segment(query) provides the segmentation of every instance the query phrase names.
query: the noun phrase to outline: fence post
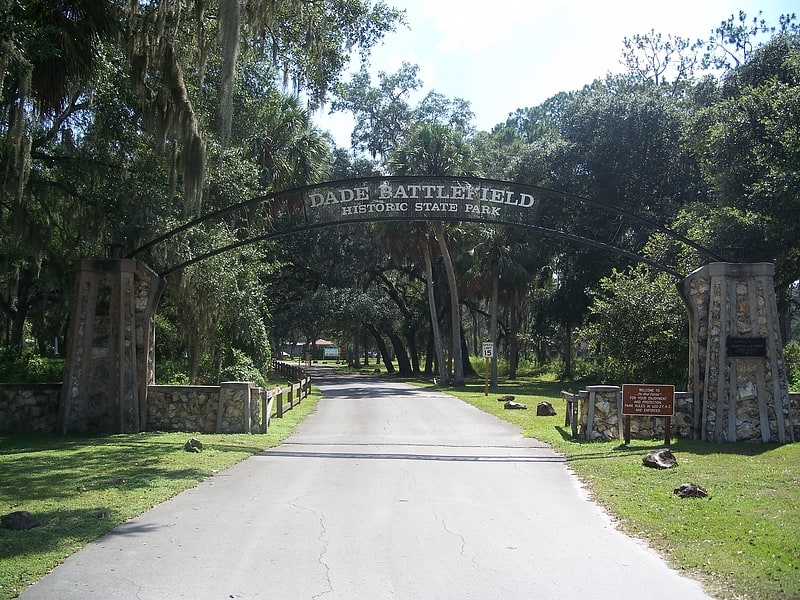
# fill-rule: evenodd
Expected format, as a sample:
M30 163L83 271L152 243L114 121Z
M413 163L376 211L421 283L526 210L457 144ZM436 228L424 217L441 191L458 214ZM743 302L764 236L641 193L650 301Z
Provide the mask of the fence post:
M252 402L252 397L253 389L249 382L246 389L242 392L243 396L242 398L244 423L243 424L244 432L249 434L253 433L252 426L252 414L251 410Z
M262 415L261 433L266 434L268 430L271 413L272 403L272 393L268 390L262 390L261 393Z
M280 386L276 387L271 397L275 400L276 411L275 418L282 418L284 413L298 404L305 398L311 394L311 378L301 367L286 363L273 359L271 364L273 374L288 379L286 388ZM284 405L284 392L286 396L287 405Z
M281 387L277 387L276 390L276 394L275 396L277 400L276 415L277 418L283 418L283 391Z

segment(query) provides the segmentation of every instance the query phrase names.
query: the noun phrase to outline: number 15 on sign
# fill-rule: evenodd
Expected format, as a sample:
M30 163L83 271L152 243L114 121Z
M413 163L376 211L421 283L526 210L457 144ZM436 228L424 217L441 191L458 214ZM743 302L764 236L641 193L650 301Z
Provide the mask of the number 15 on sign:
M493 342L484 342L482 345L482 353L485 360L485 387L484 392L485 396L488 396L489 378L489 364L490 360L493 356Z

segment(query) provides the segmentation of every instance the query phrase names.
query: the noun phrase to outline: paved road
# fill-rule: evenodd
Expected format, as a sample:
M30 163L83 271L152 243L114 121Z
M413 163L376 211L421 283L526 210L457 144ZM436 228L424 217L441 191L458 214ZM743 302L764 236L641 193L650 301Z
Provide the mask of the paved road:
M605 597L621 600L706 599L699 585L668 569L656 554L616 530L601 510L588 500L560 457L538 441L522 438L516 429L449 396L396 383L362 379L321 370L313 381L324 392L318 408L285 444L251 458L121 526L79 552L21 595L22 600L121 599L143 600L189 598L195 600L266 598L284 600L356 600L411 599L546 600Z

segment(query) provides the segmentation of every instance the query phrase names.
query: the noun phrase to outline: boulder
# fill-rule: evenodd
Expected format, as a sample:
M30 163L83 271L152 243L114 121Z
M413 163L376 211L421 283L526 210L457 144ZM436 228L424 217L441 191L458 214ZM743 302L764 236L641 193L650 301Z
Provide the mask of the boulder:
M504 405L505 410L506 409L513 410L527 409L527 406L524 404L518 403L514 401L506 401Z
M556 411L550 402L544 401L537 404L537 416L554 416L558 413Z
M677 462L672 452L668 449L653 450L642 459L644 466L660 469L665 469L677 467Z
M511 395L504 395L497 398L497 401L502 402L514 402L515 398L515 396Z
M684 483L673 490L674 494L682 498L697 498L708 497L708 493L706 489L694 483Z
M185 451L189 452L198 453L202 451L204 445L200 441L195 438L190 438L186 443L184 447Z
M28 530L42 525L42 522L28 511L22 510L0 516L0 522L4 528L15 530Z

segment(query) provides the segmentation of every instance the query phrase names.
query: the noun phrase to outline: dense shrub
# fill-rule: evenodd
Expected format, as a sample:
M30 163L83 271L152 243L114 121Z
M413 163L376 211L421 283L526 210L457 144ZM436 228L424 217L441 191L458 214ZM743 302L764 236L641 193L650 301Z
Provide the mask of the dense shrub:
M600 279L600 290L592 292L593 301L588 322L579 332L579 338L587 340L592 359L599 368L595 372L604 382L617 385L634 382L673 384L679 389L685 389L688 372L688 327L685 307L672 280L663 273L654 273L646 266L640 265L623 272L614 271L612 276Z
M260 387L267 387L267 379L256 365L252 359L243 352L234 348L229 360L229 364L221 369L218 375L218 381L249 381L253 382Z
M791 341L784 347L784 355L787 368L787 377L790 390L800 392L800 344L795 341Z
M182 359L162 358L156 361L155 369L156 383L160 385L188 385L189 383L187 358Z
M22 350L11 348L0 348L0 382L7 383L55 383L63 381L64 371L64 360L60 358L44 357L31 350Z

